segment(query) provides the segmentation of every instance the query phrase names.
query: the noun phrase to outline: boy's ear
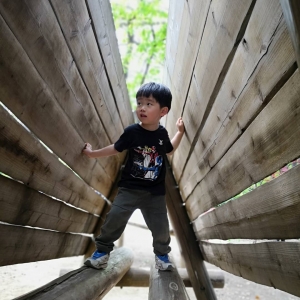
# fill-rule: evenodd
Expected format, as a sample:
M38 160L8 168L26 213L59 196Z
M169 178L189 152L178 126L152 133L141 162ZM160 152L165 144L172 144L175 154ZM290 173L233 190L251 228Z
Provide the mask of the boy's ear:
M168 107L163 107L161 110L161 117L165 116L168 112L169 111Z

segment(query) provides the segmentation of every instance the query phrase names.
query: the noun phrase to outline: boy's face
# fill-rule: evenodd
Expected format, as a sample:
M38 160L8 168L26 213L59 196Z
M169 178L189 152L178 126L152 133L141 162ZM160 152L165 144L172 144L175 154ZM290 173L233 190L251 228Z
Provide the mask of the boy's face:
M137 106L136 111L138 119L145 125L157 125L159 122L161 117L167 114L169 108L165 107L161 108L159 103L152 96L148 97L141 97L137 98Z

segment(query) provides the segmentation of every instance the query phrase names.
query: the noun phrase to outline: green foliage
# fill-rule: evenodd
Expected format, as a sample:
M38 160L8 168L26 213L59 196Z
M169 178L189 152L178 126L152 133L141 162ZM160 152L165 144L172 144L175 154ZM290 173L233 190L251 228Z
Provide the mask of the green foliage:
M165 47L167 27L167 11L161 8L162 0L141 0L133 1L111 0L112 10L114 18L124 71L132 106L135 107L135 94L140 85L146 82L153 81L162 81L162 69L165 56Z

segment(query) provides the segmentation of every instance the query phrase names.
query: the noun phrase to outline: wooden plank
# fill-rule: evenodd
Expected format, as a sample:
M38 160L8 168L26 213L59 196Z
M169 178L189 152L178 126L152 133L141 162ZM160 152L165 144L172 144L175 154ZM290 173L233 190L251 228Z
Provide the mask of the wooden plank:
M198 299L216 299L216 296L208 276L201 252L197 244L195 235L186 211L182 204L182 200L179 191L176 187L176 183L168 163L166 174L166 200L168 211L173 227L175 234L178 239L180 249L185 262L186 268L190 278L195 294Z
M186 132L181 144L174 156L172 164L174 166L175 178L179 181L182 171L189 156L198 138L198 133L205 122L209 111L222 84L229 67L231 61L243 35L250 15L252 10L252 0L240 1L238 6L235 0L228 0L224 1L212 1L209 10L194 69L192 76L189 90L186 96L187 100L183 114L183 118L185 122ZM197 19L197 11L195 11L196 17Z
M94 103L98 102L100 98L106 105L106 113L109 121L103 122L107 127L111 126L115 127L115 135L110 139L114 142L116 141L119 135L123 132L123 128L117 108L115 104L101 57L94 36L85 3L81 1L76 2L51 0L51 3L64 36L80 72L81 75ZM80 13L79 13L77 9L86 10Z
M276 288L300 297L299 283L300 285L299 274L300 248L299 240L292 242L265 242L253 244L216 244L205 242L201 243L201 247L205 258L208 262L212 263L226 271L254 282Z
M94 104L91 99L85 85L81 78L76 65L69 50L54 13L49 3L45 1L40 1L37 3L34 1L23 1L18 4L16 1L0 1L0 11L12 31L30 58L38 72L50 88L55 98L65 113L76 130L84 140L88 141L96 147L103 147L111 144L111 137L117 136L116 130L112 124L107 123L108 127L103 129L102 121L107 122L107 113L101 112L106 110L106 106L102 99L97 106L101 106L100 115L103 118L100 120ZM113 177L119 163L116 157L102 159L101 164L108 174ZM106 129L109 135L107 137Z
M118 111L124 127L125 127L133 123L133 116L127 89L125 82L125 78L118 45L110 3L108 0L93 0L86 2L94 27L94 33L96 37L105 67L107 71L107 77L113 93L114 99L111 100L116 102L118 109Z
M0 261L0 266L39 261L72 256L83 255L90 239L91 238L85 236L67 233L62 233L45 230L34 229L18 226L13 226L4 224L0 224L0 235L1 243L0 252L1 256Z
M272 98L288 79L296 69L291 41L284 20L281 20L280 24L267 47L267 52L259 61L254 71L248 79L241 93L233 100L229 101L224 98L227 94L227 99L231 99L228 94L230 89L235 90L235 84L228 83L228 87L224 87L218 96L209 117L200 134L199 139L195 146L194 151L187 164L182 177L180 184L184 199L188 197L191 192L208 172L221 158L244 131L255 117ZM244 54L245 48L241 46L236 55L238 62L234 62L229 74L236 76L239 72L240 64L246 65L249 57Z
M65 202L95 214L100 214L105 202L93 189L77 176L70 169L60 162L56 156L51 153L27 130L0 105L0 172L4 173L34 189L55 197Z
M280 0L280 1L285 19L288 25L289 31L292 39L295 52L297 60L298 66L300 65L300 5L299 1L295 0Z
M224 204L196 219L194 223L194 228L198 240L209 239L232 239L236 238L251 239L291 239L300 237L300 228L299 224L300 216L300 166L297 166L268 183L265 184L251 192L239 198Z
M150 268L130 268L128 271L116 285L122 287L149 287L150 272ZM217 270L208 270L209 277L214 288L224 288L224 272ZM178 268L177 270L183 282L185 287L192 287L188 274L186 269L182 268Z
M104 297L116 284L120 280L130 267L133 262L133 253L130 249L120 248L112 252L108 264L107 268L100 271L91 268L83 267L81 268L66 274L51 282L29 293L17 298L18 300L33 299L45 300L60 299L75 300L79 299L83 300L98 299L103 299Z
M95 160L84 157L81 153L85 140L82 139L65 114L61 107L56 101L51 91L36 70L31 61L8 27L2 17L0 17L0 36L1 42L0 49L1 55L0 59L1 65L0 74L0 78L2 85L0 92L1 100L21 121L59 157L65 162L90 185L106 196L112 184L112 179L105 172L102 166Z
M62 232L92 233L96 224L98 219L95 215L89 214L65 204L64 202L55 200L30 188L25 185L0 175L1 196L0 197L1 206L0 215L0 221L16 225L36 227L54 230Z
M150 269L150 274L149 293L148 300L163 300L168 299L181 300L185 300L190 299L188 295L183 282L176 268L174 271L168 272L162 272L156 269L154 265Z
M298 113L300 102L299 96L300 90L300 79L298 69L288 81L250 125L244 133L224 156L220 162L211 170L195 189L186 202L186 206L192 221L201 213L239 193L254 183L264 178L278 170L289 162L300 156L300 142L298 138L300 127L300 117Z

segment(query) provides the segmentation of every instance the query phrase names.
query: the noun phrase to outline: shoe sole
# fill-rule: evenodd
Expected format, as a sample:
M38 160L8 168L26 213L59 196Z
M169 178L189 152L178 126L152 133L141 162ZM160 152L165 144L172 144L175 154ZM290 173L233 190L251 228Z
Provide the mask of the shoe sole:
M95 266L88 260L84 262L84 265L90 267L91 267L98 270L103 269L105 269L107 267L107 263L101 264L103 265Z

